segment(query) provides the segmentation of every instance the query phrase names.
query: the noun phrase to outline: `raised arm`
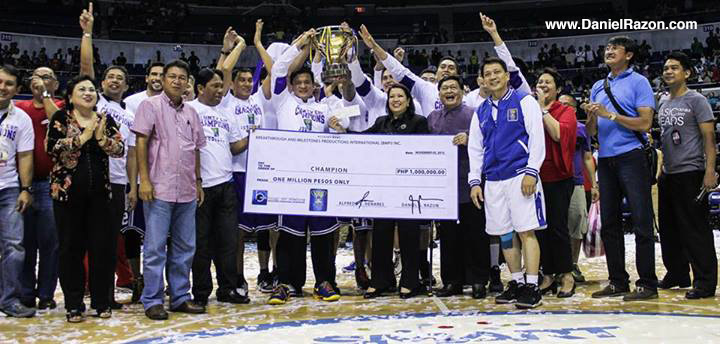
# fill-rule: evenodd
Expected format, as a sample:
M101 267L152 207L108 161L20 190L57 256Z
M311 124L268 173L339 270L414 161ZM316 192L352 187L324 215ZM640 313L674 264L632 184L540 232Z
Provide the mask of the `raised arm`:
M394 78L407 87L413 92L413 96L417 97L415 86L418 86L437 91L434 85L422 79L414 74L393 56L387 53L374 39L368 31L366 27L362 24L360 32L360 35L363 41L374 53L382 64L387 68Z
M42 96L43 105L47 118L51 119L52 117L59 109L55 103L54 99L51 97L46 97ZM32 76L31 81L31 88L33 93L37 93L43 95L47 91L45 85L43 81L40 77L36 76Z
M79 22L83 32L80 49L80 75L87 75L94 79L95 79L92 38L94 18L93 15L93 3L89 2L88 9L84 9L79 19Z
M359 61L355 60L348 64L351 74L351 82L355 85L357 94L362 98L364 103L367 107L371 107L379 101L385 102L381 99L384 92L372 84L372 83L363 72Z
M265 67L264 67L269 76L262 81L262 88L263 94L267 100L271 97L271 83L270 74L272 69L273 63L273 59L262 44L262 31L264 24L261 18L256 21L256 30L254 36L254 44L259 55Z
M312 29L302 34L278 59L273 65L271 72L272 88L273 97L278 96L283 94L287 94L287 83L278 83L279 80L287 78L291 64L297 63L296 57L302 56L300 51L307 46L309 41L309 37L314 34L314 30Z
M223 63L222 67L223 77L223 95L226 95L232 84L232 70L235 66L242 52L246 47L245 40L240 36L236 34L234 35L230 34L234 40L234 47Z
M524 76L515 63L507 47L497 31L497 27L495 21L481 13L479 13L482 24L484 30L489 33L495 44L494 48L498 56L506 65L510 74L510 85L514 88L529 94L533 92L532 91Z
M373 79L372 81L374 86L382 90L383 89L382 84L382 75L385 69L385 67L382 63L377 55L373 52L372 54L374 59L376 62L375 66L373 69ZM396 51L399 50L397 49L402 50L402 48L397 48ZM402 59L399 60L402 61ZM404 49L403 52L404 54Z
M305 44L299 45L302 47L298 56L293 60L288 69L288 75L292 74L295 71L299 69L304 65L310 55L310 44L307 43L311 42L308 40ZM291 45L296 45L302 38L303 40L303 35L300 35L293 41ZM315 33L313 29L313 36Z
M233 47L234 43L234 36L238 35L235 32L230 25L226 30L223 39L223 43L220 51L220 55L217 61L215 68L219 70L222 70L227 55L229 55Z

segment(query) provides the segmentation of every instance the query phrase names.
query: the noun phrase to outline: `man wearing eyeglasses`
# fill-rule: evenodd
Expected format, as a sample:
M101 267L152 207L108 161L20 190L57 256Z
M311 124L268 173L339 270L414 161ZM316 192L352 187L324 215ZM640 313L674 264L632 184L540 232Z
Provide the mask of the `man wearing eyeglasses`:
M53 209L49 191L49 176L52 166L52 162L46 151L44 146L49 120L57 110L64 107L64 101L55 98L55 93L59 85L58 81L53 70L47 67L39 67L33 71L29 84L33 97L29 100L19 101L14 104L27 113L31 118L35 135L33 155L34 175L31 191L34 201L24 214L24 233L25 261L21 278L21 302L26 306L41 309L54 309L56 304L53 298L58 278L58 237L55 225ZM40 257L38 272L36 266L38 252Z
M441 244L441 277L444 287L437 292L437 296L444 297L463 294L463 285L472 285L472 298L481 299L486 297L486 285L489 277L490 269L489 237L485 230L485 212L474 206L470 198L470 186L468 182L469 165L468 144L468 133L475 109L463 103L463 82L457 75L443 77L438 83L439 97L443 105L442 109L432 111L427 118L431 133L436 134L454 134L453 142L458 148L459 166L458 173L459 217L458 221L438 221L438 228Z

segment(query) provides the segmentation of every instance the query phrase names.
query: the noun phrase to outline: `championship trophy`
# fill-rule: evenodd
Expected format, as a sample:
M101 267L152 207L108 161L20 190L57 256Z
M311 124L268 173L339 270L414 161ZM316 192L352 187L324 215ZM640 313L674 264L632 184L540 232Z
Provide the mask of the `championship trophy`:
M323 60L322 81L329 84L334 79L340 76L348 76L350 73L347 63L353 60L357 57L357 46L358 40L353 30L349 28L340 26L327 26L316 29L316 35L311 38L312 48L317 51L321 55ZM314 57L311 50L311 58Z

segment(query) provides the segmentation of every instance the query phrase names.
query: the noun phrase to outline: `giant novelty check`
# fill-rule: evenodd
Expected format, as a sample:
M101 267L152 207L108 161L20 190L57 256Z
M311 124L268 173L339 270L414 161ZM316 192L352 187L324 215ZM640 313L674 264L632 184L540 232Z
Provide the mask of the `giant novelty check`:
M244 210L249 213L376 218L457 220L458 216L458 166L457 147L452 144L452 135L393 135L339 134L266 130L257 130L251 133L248 153Z

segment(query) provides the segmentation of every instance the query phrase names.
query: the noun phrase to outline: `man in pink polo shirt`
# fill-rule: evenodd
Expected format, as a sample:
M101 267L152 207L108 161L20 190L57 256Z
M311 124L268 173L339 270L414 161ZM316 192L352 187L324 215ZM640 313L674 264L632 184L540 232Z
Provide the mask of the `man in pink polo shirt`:
M175 312L204 313L206 308L191 301L189 276L195 251L195 214L197 205L203 203L202 182L200 175L200 150L207 143L196 111L183 103L182 95L188 83L189 69L185 62L176 60L165 65L163 73L163 93L149 98L139 104L132 130L137 135L136 148L140 180L139 195L143 202L146 226L143 257L143 273L145 284L141 299L147 317L154 320L164 320L169 317L163 306L163 293L164 289L163 274L167 263L167 276L170 294L170 310Z

